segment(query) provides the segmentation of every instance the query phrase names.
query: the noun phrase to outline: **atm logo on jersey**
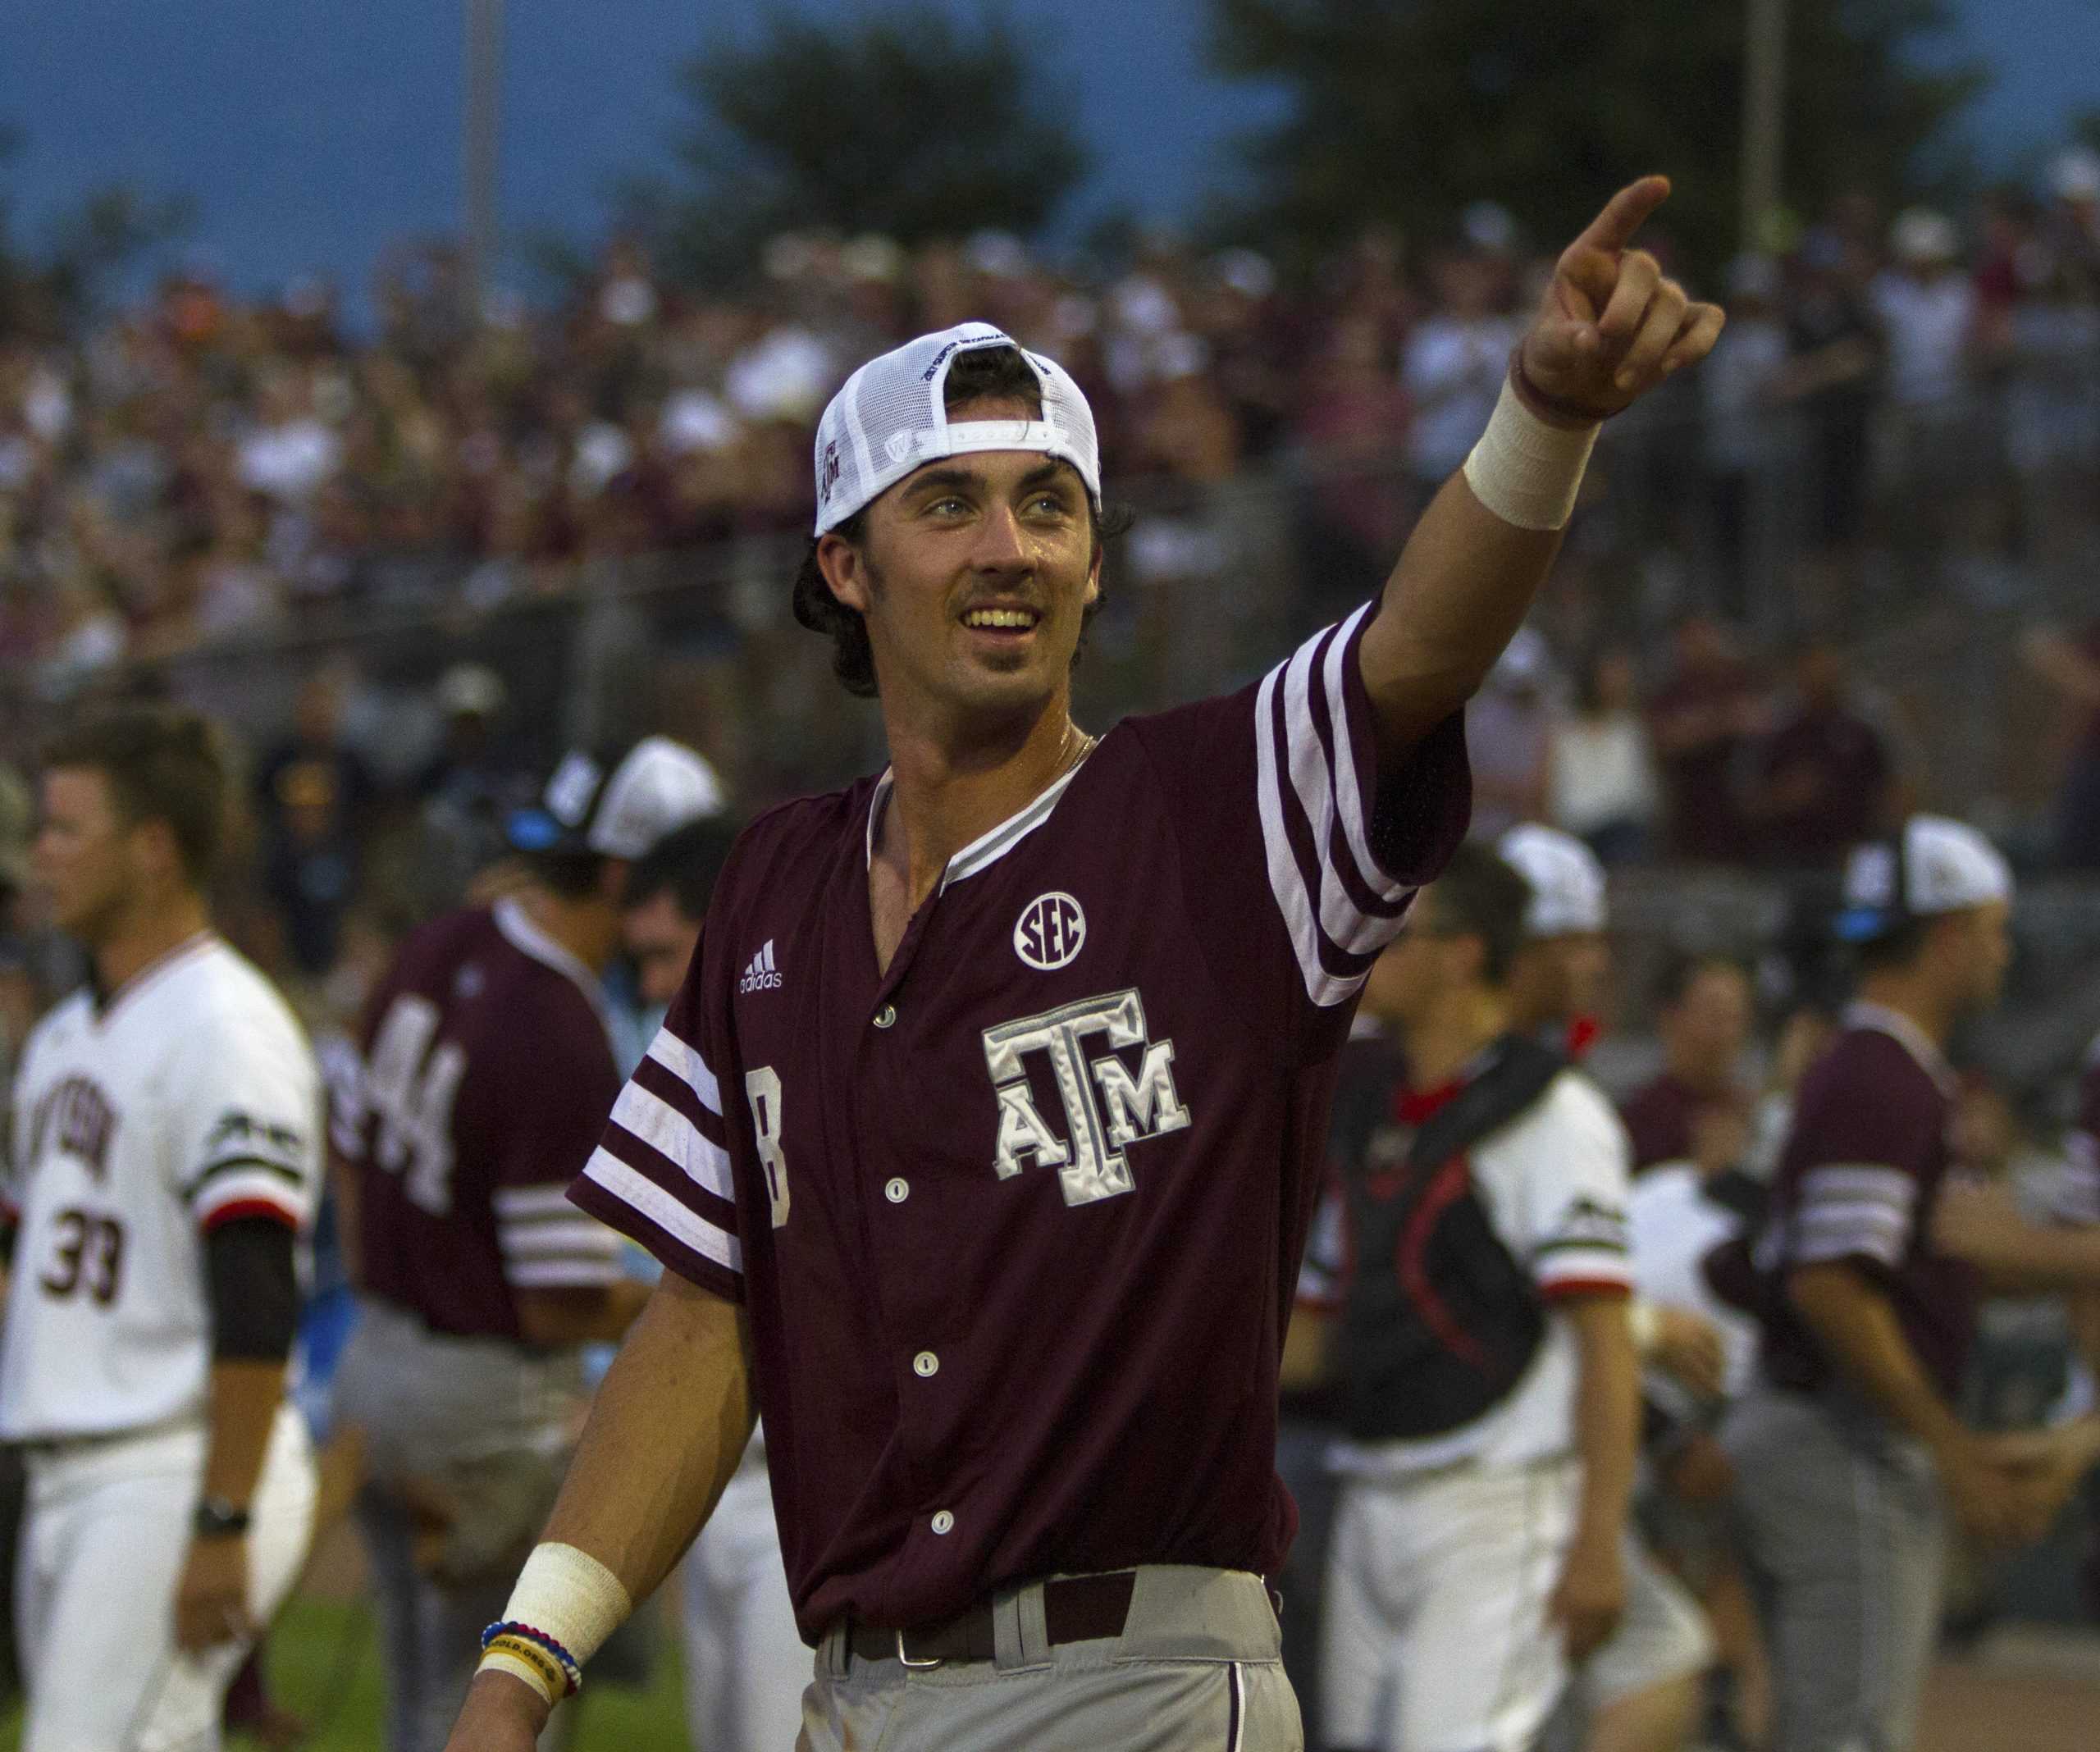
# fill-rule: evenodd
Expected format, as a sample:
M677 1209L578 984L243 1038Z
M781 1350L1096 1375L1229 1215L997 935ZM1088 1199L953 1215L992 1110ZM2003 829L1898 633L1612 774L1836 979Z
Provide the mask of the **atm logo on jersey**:
M780 988L783 982L776 965L774 940L769 938L743 973L737 988L741 993L749 994L760 990Z
M994 1171L1001 1180L1018 1175L1027 1165L1057 1168L1066 1205L1075 1207L1134 1191L1135 1183L1125 1152L1128 1146L1188 1128L1192 1115L1179 1097L1172 1074L1174 1048L1171 1040L1150 1041L1140 996L1133 989L1080 1001L984 1030L981 1038L999 1109ZM1047 1063L1063 1111L1066 1131L1061 1136L1036 1106L1028 1073L1034 1054ZM1142 1052L1135 1074L1121 1052L1135 1048ZM1089 1057L1096 1043L1110 1050Z

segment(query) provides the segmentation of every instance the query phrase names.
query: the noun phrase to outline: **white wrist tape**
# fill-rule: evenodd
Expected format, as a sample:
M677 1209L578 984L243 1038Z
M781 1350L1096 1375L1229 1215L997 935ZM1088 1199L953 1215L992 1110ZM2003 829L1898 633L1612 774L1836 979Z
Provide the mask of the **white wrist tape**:
M1515 527L1533 530L1559 530L1569 522L1600 426L1568 429L1550 424L1527 408L1507 379L1486 431L1464 463L1463 472L1476 496L1490 511Z
M541 1543L529 1555L503 1613L504 1622L527 1625L559 1643L581 1668L632 1612L633 1603L625 1586L611 1570L582 1549L562 1543ZM497 1649L483 1655L482 1669L503 1671L522 1679L555 1702L544 1677L523 1661Z

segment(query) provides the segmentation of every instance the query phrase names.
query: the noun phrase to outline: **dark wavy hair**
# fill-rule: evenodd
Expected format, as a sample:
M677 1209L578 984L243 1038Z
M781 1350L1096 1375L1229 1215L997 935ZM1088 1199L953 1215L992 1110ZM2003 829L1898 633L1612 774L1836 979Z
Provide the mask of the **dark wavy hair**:
M859 697L874 697L879 691L871 649L862 614L834 596L817 562L818 537L810 540L793 583L792 607L797 622L833 639L834 673L847 691ZM962 353L955 358L944 384L944 404L951 417L971 403L996 399L1021 400L1039 416L1042 391L1037 375L1016 348L994 347ZM1096 513L1089 498L1094 559L1099 559L1106 544L1125 532L1134 519L1130 507L1106 504ZM865 541L868 508L863 507L831 532L857 548ZM1073 655L1075 666L1084 642L1084 628L1101 607L1105 591L1084 609L1080 644Z

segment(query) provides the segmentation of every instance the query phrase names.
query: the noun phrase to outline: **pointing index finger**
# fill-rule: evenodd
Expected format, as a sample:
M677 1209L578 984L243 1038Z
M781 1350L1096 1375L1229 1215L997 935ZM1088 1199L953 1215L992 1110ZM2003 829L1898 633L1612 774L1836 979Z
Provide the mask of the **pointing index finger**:
M1620 189L1577 240L1575 247L1615 253L1627 247L1645 221L1667 199L1672 187L1668 177L1650 175Z

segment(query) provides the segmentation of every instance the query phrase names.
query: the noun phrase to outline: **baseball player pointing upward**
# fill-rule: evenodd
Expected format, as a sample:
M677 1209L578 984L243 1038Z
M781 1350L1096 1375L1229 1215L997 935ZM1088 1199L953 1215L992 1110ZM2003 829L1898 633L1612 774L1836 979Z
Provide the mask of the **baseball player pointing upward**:
M1551 560L1599 421L1710 348L1722 322L1628 246L1668 185L1651 178L1623 190L1565 256L1482 444L1423 518L1381 595L1244 691L1087 735L1069 718L1070 667L1101 581L1099 470L1090 413L1066 372L979 323L921 339L861 367L829 408L817 437L817 536L796 596L801 616L834 635L842 679L880 698L892 764L881 777L761 816L724 870L687 983L572 1197L654 1249L669 1268L605 1382L557 1509L497 1625L452 1746L525 1749L610 1626L663 1577L709 1513L762 1407L791 1595L816 1660L801 1737L809 1747L1299 1746L1263 1576L1281 1561L1295 1515L1273 1471L1279 1345L1318 1177L1334 1065L1366 970L1463 831L1468 794L1459 710L1522 615Z

